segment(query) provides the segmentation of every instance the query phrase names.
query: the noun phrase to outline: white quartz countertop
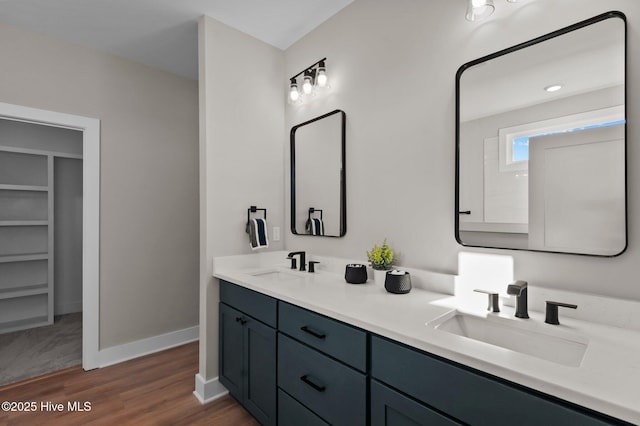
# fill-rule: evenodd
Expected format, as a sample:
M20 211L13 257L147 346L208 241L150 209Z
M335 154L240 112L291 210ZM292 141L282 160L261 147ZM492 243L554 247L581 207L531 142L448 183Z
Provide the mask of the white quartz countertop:
M376 285L371 277L366 284L355 285L346 283L343 275L322 270L315 273L300 272L284 269L233 265L215 267L214 276L258 292L299 306L408 345L580 405L640 425L640 332L563 317L560 311L560 326L544 324L544 313L529 310L530 322L541 328L552 327L553 332L567 332L588 340L588 346L580 367L567 366L435 329L425 324L459 307L454 296L414 288L410 293L402 295L388 293L383 287ZM500 314L487 313L484 306L478 306L477 315L495 315L507 318L514 318L513 308L503 306ZM277 270L287 273L278 279L277 274L254 275Z

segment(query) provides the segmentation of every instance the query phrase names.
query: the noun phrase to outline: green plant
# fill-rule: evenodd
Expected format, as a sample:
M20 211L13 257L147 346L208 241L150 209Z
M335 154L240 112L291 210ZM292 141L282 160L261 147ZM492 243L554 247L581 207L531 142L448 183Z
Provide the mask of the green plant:
M388 270L392 268L392 265L396 259L393 250L387 245L387 241L385 237L382 246L374 245L371 251L367 251L367 255L368 259L371 263L372 269L383 270Z

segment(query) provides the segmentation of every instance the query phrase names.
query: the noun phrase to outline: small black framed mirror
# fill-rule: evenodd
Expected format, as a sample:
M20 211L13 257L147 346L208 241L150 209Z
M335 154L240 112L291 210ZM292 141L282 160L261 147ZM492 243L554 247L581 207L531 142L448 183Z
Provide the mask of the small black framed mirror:
M463 246L513 249L602 256L620 255L627 247L626 178L626 21L624 13L612 11L603 14L462 65L456 74L456 141L455 238Z
M346 121L346 113L341 110L335 110L292 127L290 133L291 181L291 230L294 235L301 235L332 237L343 237L346 233Z

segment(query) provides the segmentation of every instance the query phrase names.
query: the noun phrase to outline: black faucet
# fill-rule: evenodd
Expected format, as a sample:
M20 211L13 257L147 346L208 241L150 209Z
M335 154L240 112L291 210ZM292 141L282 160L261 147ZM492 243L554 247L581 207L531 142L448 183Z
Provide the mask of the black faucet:
M309 261L308 264L308 272L311 273L315 273L315 265L321 262L317 261Z
M577 305L551 301L546 301L546 314L545 323L555 325L559 325L558 314L558 307L564 307L573 309L577 309Z
M528 311L528 307L527 298L528 294L527 287L527 282L519 280L508 285L507 290L507 294L516 296L516 311L515 315L517 318L521 318L525 319L529 318Z
M299 270L301 271L305 271L306 269L306 255L305 251L299 251L295 252L292 252L288 254L288 258L292 258L296 255L300 255L300 265Z

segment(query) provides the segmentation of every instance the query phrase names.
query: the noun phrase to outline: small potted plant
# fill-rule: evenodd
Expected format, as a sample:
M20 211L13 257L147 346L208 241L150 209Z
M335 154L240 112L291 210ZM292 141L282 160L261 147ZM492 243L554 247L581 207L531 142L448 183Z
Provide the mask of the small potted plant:
M369 251L367 251L367 257L374 271L374 281L379 284L384 285L386 274L386 272L392 269L393 262L397 260L393 250L388 246L386 238L385 238L381 246L376 245Z

